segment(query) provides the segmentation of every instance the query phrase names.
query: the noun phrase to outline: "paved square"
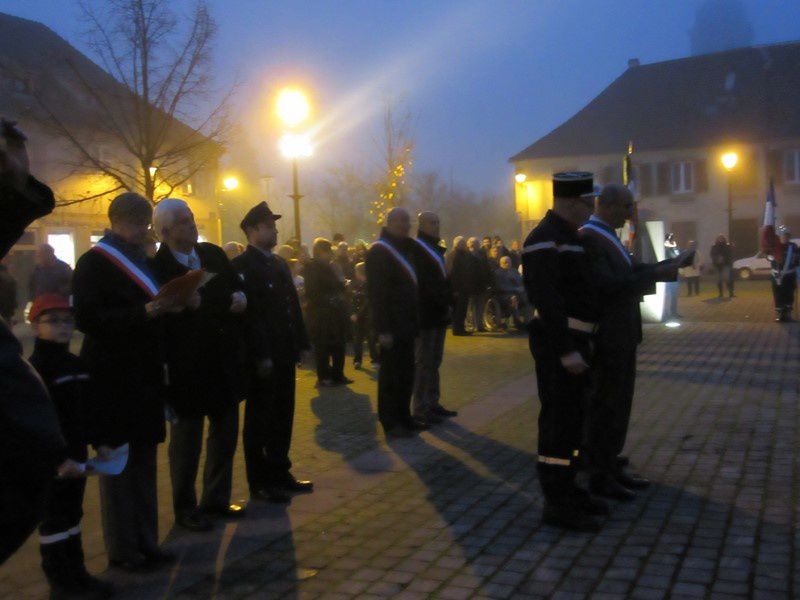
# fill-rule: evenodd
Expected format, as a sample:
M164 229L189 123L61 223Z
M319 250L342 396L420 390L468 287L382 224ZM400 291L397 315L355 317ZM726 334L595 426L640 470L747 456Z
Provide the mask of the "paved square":
M165 457L160 456L161 524L167 545L181 554L174 572L138 577L113 575L123 598L576 598L796 598L800 593L800 568L797 561L798 429L799 326L772 324L767 282L752 282L732 301L681 299L681 310L688 319L677 330L648 325L640 356L639 377L628 451L638 471L655 483L633 503L615 506L599 535L567 534L540 524L542 500L534 470L537 402L531 361L524 338L488 335L449 339L444 378L447 405L460 408L459 418L416 439L385 445L375 426L374 385L369 372L360 373L350 390L314 392L310 371L301 372L294 459L298 476L315 478L317 493L295 498L290 507L252 506L246 520L219 525L211 534L189 534L173 529ZM47 589L40 574L35 540L0 570L0 597L44 597ZM98 525L96 486L90 486L86 509L87 553L94 571L106 567ZM238 456L236 494L244 497L243 466Z

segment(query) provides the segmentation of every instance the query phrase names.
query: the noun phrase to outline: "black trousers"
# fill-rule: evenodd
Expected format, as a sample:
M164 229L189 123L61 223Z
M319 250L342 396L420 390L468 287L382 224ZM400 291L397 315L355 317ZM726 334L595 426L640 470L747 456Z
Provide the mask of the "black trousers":
M355 363L359 363L363 362L363 343L367 343L370 358L374 363L378 358L378 353L376 337L369 321L368 317L359 315L354 327L353 350L354 355L353 359Z
M688 294L688 296L696 295L700 294L700 276L692 276L686 278Z
M51 586L68 585L80 577L85 571L84 560L81 541L80 524L83 514L82 508L86 483L86 478L74 479L54 480L47 491L42 522L39 527L42 568Z
M378 381L378 412L379 420L385 431L401 426L408 427L411 423L410 403L415 379L415 340L403 340L395 338L391 348L380 347L380 354L381 364Z
M45 499L42 521L39 526L39 534L44 537L56 535L78 527L83 515L82 508L86 484L86 478L76 478L72 479L55 479L48 488Z
M99 486L100 490L102 527L108 558L113 561L124 561L137 558L140 554L154 552L158 547L157 449L157 443L131 443L128 460L125 470L120 475L100 477Z
M470 296L467 294L457 294L453 314L453 318L452 329L454 333L463 333L465 330L465 322L468 311Z
M233 461L238 438L239 403L232 403L220 411L208 416L209 425L206 446L206 456L203 474L203 487L201 507L211 509L229 506L232 484ZM169 446L168 450L172 488L173 507L176 515L194 510L198 505L195 485L198 472L206 417L201 415L180 417L171 424Z
M346 350L346 341L338 343L315 342L314 347L317 376L319 380L327 380L338 381L344 378L344 366Z
M41 520L46 491L49 485L49 480L41 477L25 479L11 469L3 467L0 471L0 533L0 566L29 538Z
M539 327L534 324L531 329L530 346L535 362L538 390L541 407L538 422L539 428L537 469L544 496L549 504L562 504L570 501L576 490L575 481L575 463L582 441L584 411L590 388L590 374L572 375L561 365L560 358L553 350L553 345L543 336ZM578 338L577 342L584 359L590 361L591 347L588 339Z
M621 454L625 445L629 425L635 385L637 346L598 343L591 375L593 391L586 417L586 433L585 450L587 462L592 473L598 475L612 475L617 472L616 458Z
M779 284L773 277L772 284L773 298L776 311L791 311L794 305L797 281L793 272L792 274L783 277Z
M280 363L276 362L270 375L265 378L251 383L246 400L243 441L247 479L251 494L288 477L291 466L289 457L294 415L296 366L292 363Z

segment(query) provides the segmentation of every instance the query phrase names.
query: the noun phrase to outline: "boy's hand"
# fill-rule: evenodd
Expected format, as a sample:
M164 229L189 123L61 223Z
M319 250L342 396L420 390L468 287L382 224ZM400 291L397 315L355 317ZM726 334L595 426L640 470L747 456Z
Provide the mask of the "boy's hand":
M57 476L60 478L76 478L85 476L85 472L79 463L71 459L67 459L57 468Z

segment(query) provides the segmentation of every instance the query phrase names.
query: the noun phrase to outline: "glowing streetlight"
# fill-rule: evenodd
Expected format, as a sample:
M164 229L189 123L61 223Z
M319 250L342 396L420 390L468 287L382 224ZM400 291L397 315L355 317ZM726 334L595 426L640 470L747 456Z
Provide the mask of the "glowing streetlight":
M159 167L153 166L152 166L148 169L151 179L154 179L156 175L158 168Z
M310 114L311 110L310 104L305 94L301 90L294 88L284 88L278 94L276 104L276 112L283 123L289 127L294 127L300 124L306 120Z
M516 173L514 177L516 182L519 184L522 184L526 181L527 177L524 173Z
M233 176L228 176L223 179L222 183L224 191L232 191L238 188L240 183L237 177Z
M733 151L729 151L722 154L720 158L721 163L727 172L728 173L727 182L727 202L728 206L727 210L728 214L728 242L732 243L733 204L731 178L733 170L736 166L739 158L737 153Z
M736 166L738 162L738 154L735 152L727 152L721 155L720 159L723 166L728 172L732 171Z

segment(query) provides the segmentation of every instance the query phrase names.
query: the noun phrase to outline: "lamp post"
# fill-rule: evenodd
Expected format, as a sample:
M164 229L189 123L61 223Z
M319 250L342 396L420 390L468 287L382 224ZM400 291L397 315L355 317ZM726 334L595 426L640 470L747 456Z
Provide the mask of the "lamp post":
M313 153L309 135L290 132L286 132L280 140L279 147L281 152L292 164L293 193L289 196L293 201L295 229L295 238L301 243L300 202L302 196L299 191L298 159L309 156ZM278 93L276 105L276 113L285 126L291 129L303 123L308 117L311 111L310 104L306 96L301 90L293 88L285 88Z
M313 151L310 140L307 135L288 133L281 138L279 145L281 152L286 158L291 160L292 167L293 193L289 195L293 202L295 229L295 237L300 243L301 239L300 208L300 201L303 197L299 191L298 159L311 156Z
M720 160L727 173L727 195L728 231L728 243L732 243L733 202L732 197L732 172L738 162L738 153L731 151L721 155Z

